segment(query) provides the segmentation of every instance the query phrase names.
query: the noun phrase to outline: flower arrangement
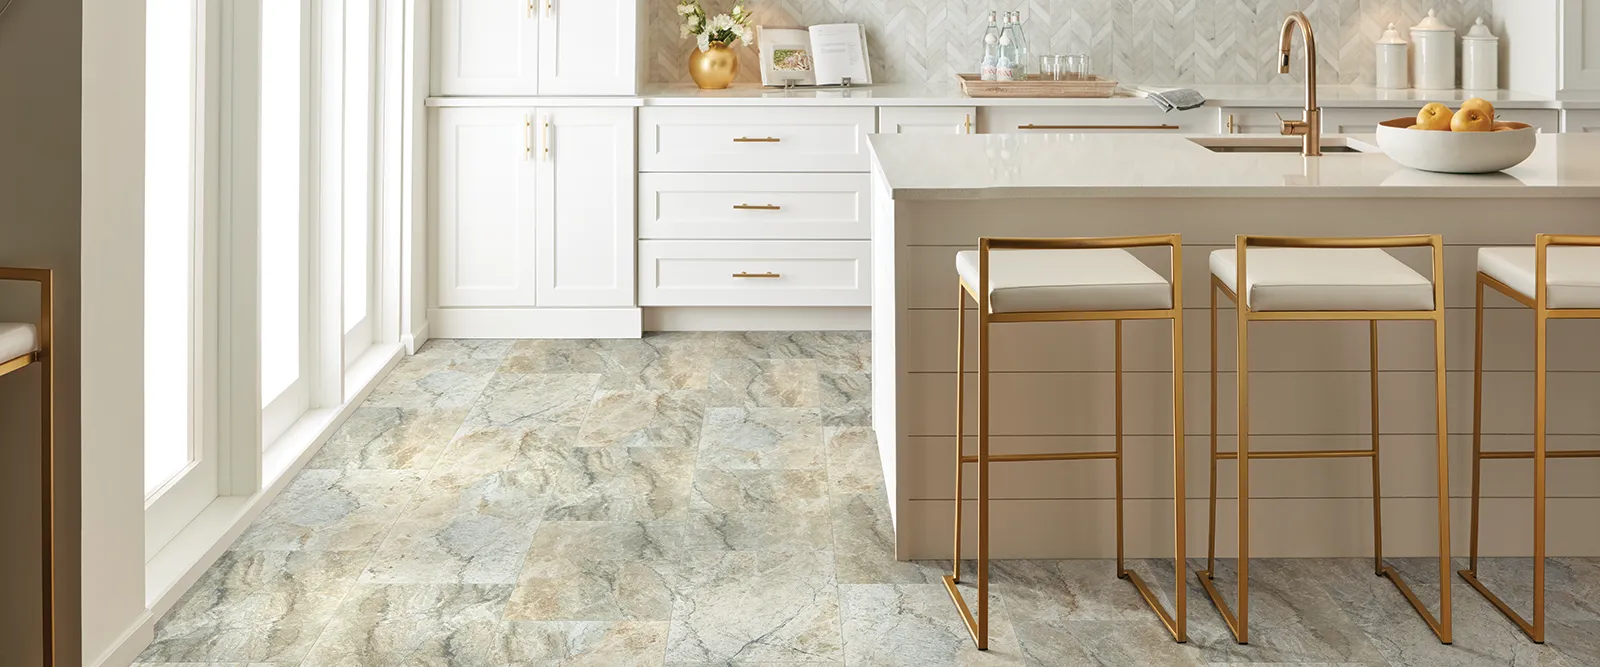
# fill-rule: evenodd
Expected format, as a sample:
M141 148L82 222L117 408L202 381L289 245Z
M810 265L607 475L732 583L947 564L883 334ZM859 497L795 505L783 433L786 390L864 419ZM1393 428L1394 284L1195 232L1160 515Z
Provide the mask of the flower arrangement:
M738 40L751 41L752 35L749 26L752 16L743 6L743 0L736 2L730 13L717 15L708 19L699 0L678 0L677 13L683 21L680 27L680 37L687 38L692 35L696 36L699 50L705 53L714 42L729 45Z

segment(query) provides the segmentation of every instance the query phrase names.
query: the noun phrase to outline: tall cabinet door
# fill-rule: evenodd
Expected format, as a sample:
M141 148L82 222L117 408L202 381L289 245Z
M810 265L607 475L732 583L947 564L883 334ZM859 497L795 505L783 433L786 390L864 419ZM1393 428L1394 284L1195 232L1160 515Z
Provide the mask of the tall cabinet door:
M540 8L546 0L433 0L433 87L436 95L486 95L509 96L539 94Z
M537 0L544 15L541 21L539 95L631 95L637 92L640 5L637 0Z
M537 124L541 137L538 154L540 198L537 219L538 302L540 306L633 306L635 301L635 195L634 110L630 108L540 108Z
M439 306L532 306L536 304L535 221L538 211L538 163L534 148L536 112L531 109L501 108L440 108L436 116L437 147L435 257L436 296Z

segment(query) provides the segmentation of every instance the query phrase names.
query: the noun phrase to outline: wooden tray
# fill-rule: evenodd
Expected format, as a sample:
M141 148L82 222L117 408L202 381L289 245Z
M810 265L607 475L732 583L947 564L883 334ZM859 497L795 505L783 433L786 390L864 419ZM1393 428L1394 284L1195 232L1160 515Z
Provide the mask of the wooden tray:
M1066 80L1062 81L1042 80L1035 74L1022 81L983 81L979 74L958 74L964 93L971 98L1005 97L1020 98L1109 98L1113 96L1119 82L1095 76L1081 80Z

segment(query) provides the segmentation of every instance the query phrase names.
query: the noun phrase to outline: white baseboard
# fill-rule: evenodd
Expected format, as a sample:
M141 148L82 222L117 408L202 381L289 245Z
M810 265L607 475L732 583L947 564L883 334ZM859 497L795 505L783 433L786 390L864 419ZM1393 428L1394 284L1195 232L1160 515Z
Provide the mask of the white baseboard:
M85 664L91 667L124 667L133 663L143 651L153 641L155 617L148 610L138 616L135 621L102 655L92 660L86 659Z
M644 309L644 330L649 331L857 331L870 329L870 307L654 307Z
M407 355L415 355L420 348L430 339L430 324L425 322L414 331L401 336L401 343L405 350Z
M430 336L444 339L527 339L638 338L642 336L642 316L639 307L621 308L433 308L428 311Z

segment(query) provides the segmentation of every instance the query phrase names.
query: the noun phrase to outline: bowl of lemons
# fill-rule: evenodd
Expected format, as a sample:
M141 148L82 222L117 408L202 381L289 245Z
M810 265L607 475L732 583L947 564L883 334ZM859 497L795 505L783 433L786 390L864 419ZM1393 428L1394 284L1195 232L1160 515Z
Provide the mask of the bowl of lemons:
M1398 118L1380 123L1377 129L1378 144L1385 154L1399 164L1422 171L1463 174L1493 173L1514 167L1527 159L1537 146L1536 129L1524 123L1495 121L1495 107L1486 100L1475 98L1466 101L1454 112L1445 104L1431 103L1423 107L1416 118Z

